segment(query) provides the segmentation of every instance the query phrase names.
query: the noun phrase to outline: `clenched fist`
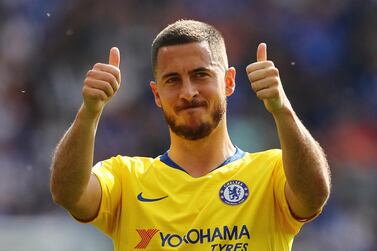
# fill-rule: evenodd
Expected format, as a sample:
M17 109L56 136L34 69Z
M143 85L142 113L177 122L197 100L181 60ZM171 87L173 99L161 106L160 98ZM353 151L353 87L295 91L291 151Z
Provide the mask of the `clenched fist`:
M278 69L275 67L273 62L267 60L267 47L265 43L260 43L257 49L257 62L252 63L246 67L246 71L249 79L251 83L251 86L254 91L259 99L263 100L265 106L268 111L273 114L279 111L284 108L290 107L289 102L284 92L281 82Z
M95 115L100 114L107 103L114 95L119 88L121 81L121 74L119 69L120 63L120 52L118 48L114 47L110 49L109 58L109 64L98 63L94 65L92 69L88 71L85 79L82 91L84 102L84 106L88 112Z

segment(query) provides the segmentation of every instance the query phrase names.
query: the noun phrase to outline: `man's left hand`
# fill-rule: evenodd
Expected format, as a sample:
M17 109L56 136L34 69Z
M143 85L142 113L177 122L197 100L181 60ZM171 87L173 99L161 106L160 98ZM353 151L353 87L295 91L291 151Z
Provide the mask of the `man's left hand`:
M257 62L252 63L246 67L246 71L252 88L256 94L259 99L263 100L265 106L268 111L273 114L278 113L286 108L291 107L283 89L279 74L279 70L275 66L273 62L267 60L267 47L265 43L260 43L257 49Z

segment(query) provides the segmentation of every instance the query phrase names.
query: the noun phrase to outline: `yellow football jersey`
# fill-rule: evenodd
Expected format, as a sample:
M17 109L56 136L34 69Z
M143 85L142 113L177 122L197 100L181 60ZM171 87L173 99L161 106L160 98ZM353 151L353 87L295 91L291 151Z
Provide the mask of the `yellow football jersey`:
M282 164L281 150L272 150L256 153L246 153L238 148L236 153L216 169L204 176L197 178L192 177L170 159L167 153L156 158L118 156L101 162L93 167L93 172L101 182L102 197L98 216L89 223L93 224L113 239L115 251L142 250L179 250L202 251L286 251L291 250L293 239L303 224L292 216L286 200L284 189L286 181Z

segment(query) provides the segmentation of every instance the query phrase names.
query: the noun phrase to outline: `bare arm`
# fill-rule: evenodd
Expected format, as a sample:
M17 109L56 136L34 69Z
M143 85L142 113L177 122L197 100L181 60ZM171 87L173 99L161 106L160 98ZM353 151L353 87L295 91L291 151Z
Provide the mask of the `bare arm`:
M50 184L52 196L55 202L59 204L71 212L77 218L83 220L89 220L95 217L99 208L101 197L101 190L99 182L96 176L90 173L93 165L93 157L95 137L97 127L101 114L106 103L110 100L117 90L121 79L119 68L120 58L119 50L113 47L110 52L109 60L109 64L96 64L87 74L82 91L83 95L84 101L77 114L73 123L61 140L56 149L52 162L52 170Z
M249 65L246 70L253 89L256 93L259 99L263 100L266 108L273 116L277 127L280 142L282 150L284 170L287 178L286 195L289 206L295 215L300 218L307 218L312 216L320 210L328 199L330 188L330 175L327 161L321 148L295 114L284 92L280 79L278 70L271 61L267 61L267 50L265 44L259 44L257 51L257 62Z
M286 196L290 207L296 216L300 218L307 218L313 216L321 209L328 198L330 189L330 179L328 163L324 154L320 146L313 138L308 131L300 121L292 109L273 114L277 128L282 150L284 168L287 179L286 191Z

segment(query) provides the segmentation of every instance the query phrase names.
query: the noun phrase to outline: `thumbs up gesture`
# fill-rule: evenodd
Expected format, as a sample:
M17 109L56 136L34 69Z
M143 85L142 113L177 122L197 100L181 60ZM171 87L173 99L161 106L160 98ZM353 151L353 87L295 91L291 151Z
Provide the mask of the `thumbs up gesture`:
M257 49L257 62L252 63L246 67L246 71L252 88L256 94L259 99L263 100L265 106L268 111L273 114L282 110L282 109L290 106L289 102L284 92L281 82L278 69L275 67L273 62L267 60L267 47L265 43L260 43Z
M84 103L83 104L87 111L94 115L97 115L101 113L104 107L111 98L112 98L119 88L121 81L121 74L119 69L120 63L120 52L118 48L114 47L110 49L109 58L109 64L98 63L94 65L92 69L87 72L86 77L84 81L82 92Z

